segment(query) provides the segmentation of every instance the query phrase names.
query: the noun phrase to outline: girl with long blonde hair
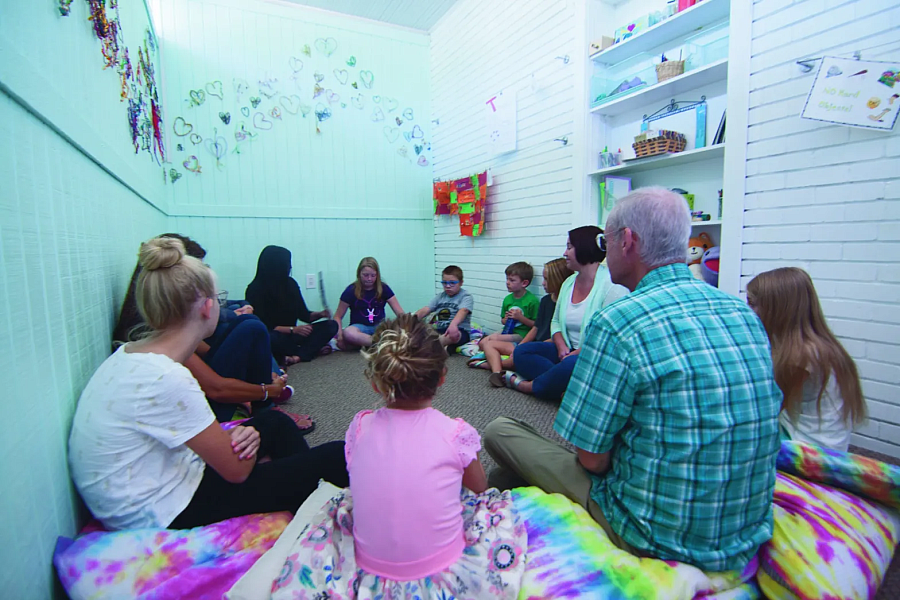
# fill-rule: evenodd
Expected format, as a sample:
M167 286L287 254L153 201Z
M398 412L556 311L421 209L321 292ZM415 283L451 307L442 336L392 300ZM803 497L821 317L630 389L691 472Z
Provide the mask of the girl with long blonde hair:
M345 289L341 296L333 318L338 323L337 344L342 351L370 345L375 328L386 318L385 306L389 305L397 317L404 312L392 289L382 281L378 263L374 257L364 257L357 267L356 280ZM342 328L342 318L349 308L350 324L347 328Z
M747 285L747 302L761 318L771 343L775 379L784 396L780 423L791 439L844 451L848 449L852 428L866 419L866 405L855 363L828 327L811 278L804 270L788 266L759 274Z

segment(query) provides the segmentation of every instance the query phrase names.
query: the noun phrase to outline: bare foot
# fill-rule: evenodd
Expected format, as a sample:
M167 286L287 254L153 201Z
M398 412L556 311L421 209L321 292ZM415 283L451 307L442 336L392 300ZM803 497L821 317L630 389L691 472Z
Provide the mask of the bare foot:
M284 360L286 366L291 366L300 362L300 357L298 356L286 356Z

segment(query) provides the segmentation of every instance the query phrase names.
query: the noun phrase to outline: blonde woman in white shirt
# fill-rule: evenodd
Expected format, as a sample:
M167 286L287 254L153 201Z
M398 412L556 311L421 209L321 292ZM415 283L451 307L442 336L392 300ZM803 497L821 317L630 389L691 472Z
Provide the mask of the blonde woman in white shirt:
M853 427L866 419L866 405L855 363L828 327L811 278L803 269L788 266L759 274L747 285L747 302L761 318L771 343L775 379L784 396L780 420L783 434L792 440L847 452Z
M199 260L186 255L182 242L173 238L155 238L141 245L140 262L143 269L137 285L138 310L153 332L149 337L123 345L97 369L81 396L69 441L69 459L73 480L91 512L109 529L162 527L188 528L247 514L296 509L324 478L341 487L348 485L342 442L333 442L311 449L288 416L269 410L227 431L217 422L197 382L183 364L216 328L219 307L214 273ZM258 465L257 456L267 456L273 460Z

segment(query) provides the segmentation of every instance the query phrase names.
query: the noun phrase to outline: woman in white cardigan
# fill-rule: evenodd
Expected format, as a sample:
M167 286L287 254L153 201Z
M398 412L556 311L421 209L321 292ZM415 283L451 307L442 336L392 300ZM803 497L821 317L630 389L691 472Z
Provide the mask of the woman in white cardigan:
M513 360L518 374L507 373L506 380L509 387L548 400L560 400L563 396L576 363L583 332L593 314L604 307L627 294L627 289L611 282L608 270L602 263L606 255L605 246L597 240L602 230L595 226L581 226L570 231L564 256L568 268L575 272L562 284L551 326L552 342L532 342L520 345L514 350Z

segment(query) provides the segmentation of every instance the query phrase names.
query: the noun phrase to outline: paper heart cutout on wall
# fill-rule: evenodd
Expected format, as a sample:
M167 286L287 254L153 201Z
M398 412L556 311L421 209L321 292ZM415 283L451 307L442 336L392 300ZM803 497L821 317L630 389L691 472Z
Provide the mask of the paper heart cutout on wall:
M409 108L408 108L403 111L402 115L405 120L410 121L414 120L414 116L413 109Z
M192 144L197 145L201 143L202 139L202 138L199 134L195 133L191 133L189 138L192 143Z
M415 125L411 133L411 137L414 139L420 139L424 137L423 131L419 125Z
M318 38L315 43L316 50L323 54L327 57L331 56L337 49L337 41L331 37L326 38Z
M258 112L254 114L253 121L253 126L258 129L263 130L270 130L273 126L272 122L267 119L265 114Z
M348 66L353 67L357 64L357 60L355 56L350 56L346 63Z
M371 89L374 84L374 73L368 70L364 70L359 72L359 76L362 83L367 89Z
M279 119L280 121L282 114L280 108L276 106L272 108L269 112L269 113L272 118Z
M179 116L174 119L173 124L173 131L177 137L178 136L183 137L188 135L192 132L193 128L192 124L186 122L183 117Z
M333 90L327 89L325 95L325 97L329 104L335 104L340 102L340 96L332 91Z
M304 118L312 111L312 106L308 104L302 103L300 105L300 109L301 113Z
M408 155L408 151L407 146L403 145L405 146L400 146L397 150L397 152L400 156L405 157Z
M380 103L382 98L381 97L380 95L374 95L372 98L374 103Z
M251 107L255 109L261 103L261 99L258 97L251 97L250 99Z
M205 140L205 147L207 151L215 157L217 161L224 157L227 152L227 142L223 136L216 136L214 139L209 138Z
M398 127L402 125L404 121L399 117L395 117L395 121Z
M201 173L201 166L199 165L199 161L197 157L192 154L189 158L183 161L183 165L187 170L197 174Z
M291 57L289 60L289 67L293 73L298 73L303 70L304 65L303 61L295 57Z
M231 117L230 112L219 112L219 117L222 122L227 125L231 122Z
M314 73L314 78L317 83L321 83L324 79L325 75L317 71L317 72Z
M330 108L320 103L316 105L316 112L315 110L316 117L319 122L322 122L330 118L332 115Z
M212 82L207 83L205 87L208 95L217 97L223 100L224 98L223 85L221 81L216 80Z
M239 97L245 93L249 90L249 84L246 80L239 78L233 78L233 86L235 94Z
M302 101L299 95L292 95L290 96L281 96L280 101L281 106L285 109L288 113L296 115L298 112Z
M361 94L356 95L350 98L352 105L356 108L360 110L364 109L365 105L365 97Z
M405 132L404 131L403 135L407 142L411 142L412 138L411 136L411 132L407 132L409 131Z
M399 138L400 133L399 129L388 126L385 126L383 130L385 136L391 144L392 143L396 142Z
M313 99L317 98L325 92L325 88L321 87L318 83L314 86L313 93Z
M351 83L351 87L354 89L358 89L357 81L356 83L355 81Z
M349 75L348 71L344 69L334 69L333 73L335 77L342 85L346 85L347 81L348 81Z
M397 100L392 98L384 97L382 103L384 107L387 112L393 112L398 109L399 104Z
M183 151L184 149L183 145L180 143L179 142L176 146L176 150L179 151Z
M428 166L429 162L428 161L424 155L420 156L419 156L417 163L420 166Z
M174 183L183 176L182 175L182 174L175 169L174 168L170 168L169 173L169 177L171 182Z
M242 107L241 109L241 113L245 116L243 117L249 117L250 113L250 111L249 107Z
M241 123L234 133L235 139L238 143L242 142L251 136L250 135L245 128L244 123Z
M192 105L201 105L205 102L206 94L204 90L200 89L196 90L191 90L189 93Z
M371 118L373 122L379 122L385 120L385 115L380 107L376 107L374 110Z
M422 153L423 147L422 145L418 145L418 144L414 146L414 148L416 155L420 155Z
M301 52L305 55L309 57L311 56L311 50L309 44L304 44L303 48L302 46Z

